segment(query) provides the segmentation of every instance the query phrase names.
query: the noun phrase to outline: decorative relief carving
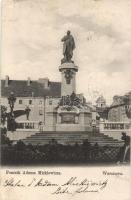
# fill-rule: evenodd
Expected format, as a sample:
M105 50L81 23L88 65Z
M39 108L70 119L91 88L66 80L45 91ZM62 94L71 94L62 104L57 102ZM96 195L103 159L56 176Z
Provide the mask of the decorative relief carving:
M82 102L81 101L74 92L70 95L64 96L63 95L60 101L59 106L64 106L68 107L69 110L71 110L71 107L75 106L79 108L82 106Z
M66 69L64 72L67 85L68 84L70 84L71 80L73 77L74 72L70 69Z

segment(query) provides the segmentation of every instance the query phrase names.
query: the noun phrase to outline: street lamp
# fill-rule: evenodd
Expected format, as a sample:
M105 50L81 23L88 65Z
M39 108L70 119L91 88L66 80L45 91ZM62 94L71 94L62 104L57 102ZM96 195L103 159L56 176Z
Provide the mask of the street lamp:
M15 132L16 127L15 120L13 112L14 106L16 99L16 97L15 97L13 92L11 92L9 98L8 96L8 101L10 108L10 114L8 118L8 126L9 130L13 132L14 130Z
M14 96L14 92L11 92L9 97L8 98L8 104L9 102L11 117L13 114L14 104L16 100L16 97Z

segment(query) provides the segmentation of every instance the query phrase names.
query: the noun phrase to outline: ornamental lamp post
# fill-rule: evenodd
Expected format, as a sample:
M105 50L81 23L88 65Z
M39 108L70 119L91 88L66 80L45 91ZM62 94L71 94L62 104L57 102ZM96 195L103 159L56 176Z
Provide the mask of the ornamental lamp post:
M11 92L9 97L8 98L8 103L10 107L10 114L8 120L8 129L13 132L14 130L15 132L16 127L15 120L13 112L14 106L16 99L15 95L14 97L14 92Z
M13 116L13 112L14 106L16 99L15 95L14 97L14 92L11 92L9 97L8 98L8 103L10 107L10 112L12 117Z

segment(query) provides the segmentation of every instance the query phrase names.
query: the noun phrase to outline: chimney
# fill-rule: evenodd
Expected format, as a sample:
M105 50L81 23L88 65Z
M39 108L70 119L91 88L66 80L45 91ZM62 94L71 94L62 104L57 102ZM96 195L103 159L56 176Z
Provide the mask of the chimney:
M27 82L27 86L30 86L31 82L30 76L29 78L28 76Z
M8 87L9 83L9 77L10 76L6 75L5 80L5 87Z
M39 78L38 82L42 84L43 84L45 89L49 89L49 80L46 76L46 78Z

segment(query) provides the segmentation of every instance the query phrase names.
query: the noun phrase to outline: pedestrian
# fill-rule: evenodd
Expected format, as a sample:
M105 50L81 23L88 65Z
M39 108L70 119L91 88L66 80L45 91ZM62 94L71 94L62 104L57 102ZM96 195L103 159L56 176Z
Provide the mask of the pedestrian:
M122 162L125 163L126 161L126 157L128 152L130 148L130 136L129 136L124 132L122 132L122 137L121 138L124 142L124 146L123 151L124 149L123 153L123 157Z
M43 125L41 120L38 125L39 127L39 131L42 132L43 132Z
M118 154L118 159L117 164L120 164L120 162L125 163L126 163L126 159L130 148L130 136L129 136L124 132L122 132L122 135L121 140L125 141L124 142L124 144L120 149L120 150Z

